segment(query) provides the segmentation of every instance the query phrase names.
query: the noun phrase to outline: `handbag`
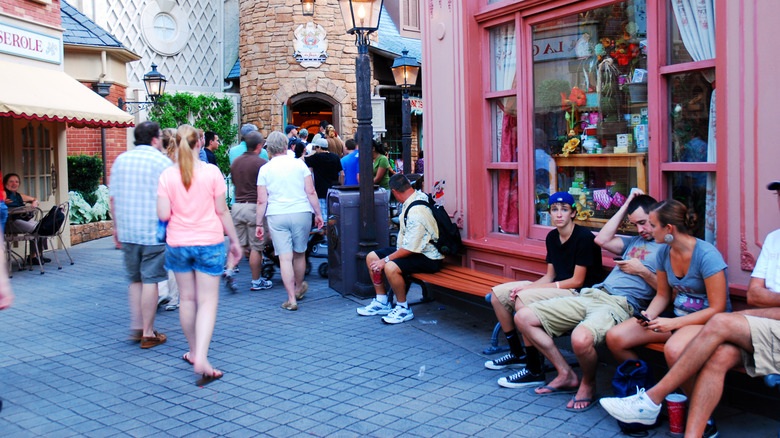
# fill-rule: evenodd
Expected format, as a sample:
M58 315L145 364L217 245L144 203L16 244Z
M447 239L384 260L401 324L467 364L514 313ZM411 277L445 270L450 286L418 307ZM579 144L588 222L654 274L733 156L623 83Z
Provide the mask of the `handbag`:
M640 388L651 388L654 384L653 374L647 363L641 360L627 360L618 367L612 381L613 390L616 397L624 397L636 394ZM625 423L617 420L618 425L623 433L630 436L648 436L648 431L660 425L660 417L653 425L646 425L638 423Z

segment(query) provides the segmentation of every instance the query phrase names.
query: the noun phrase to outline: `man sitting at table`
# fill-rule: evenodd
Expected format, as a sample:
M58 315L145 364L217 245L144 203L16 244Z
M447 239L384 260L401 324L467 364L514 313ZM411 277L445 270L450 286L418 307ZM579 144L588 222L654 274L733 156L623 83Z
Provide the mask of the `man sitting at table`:
M9 210L9 219L5 231L9 234L28 234L33 232L39 223L32 218L32 210L27 207L28 202L33 210L38 207L39 201L35 198L18 192L20 184L20 176L15 173L8 173L3 179L3 183L6 195L5 202ZM39 264L38 256L38 248L43 250L46 243L44 239L38 239L36 244L31 245L30 258L27 263L35 264ZM45 263L52 261L42 256L40 262Z

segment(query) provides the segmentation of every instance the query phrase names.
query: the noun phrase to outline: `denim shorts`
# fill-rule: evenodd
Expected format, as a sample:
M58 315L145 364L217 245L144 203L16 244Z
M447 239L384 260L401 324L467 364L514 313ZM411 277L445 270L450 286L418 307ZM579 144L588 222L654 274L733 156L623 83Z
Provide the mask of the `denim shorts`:
M166 255L165 268L174 272L185 272L196 271L216 276L221 275L223 271L226 259L226 252L224 242L219 244L203 246L193 246L173 247L166 244Z

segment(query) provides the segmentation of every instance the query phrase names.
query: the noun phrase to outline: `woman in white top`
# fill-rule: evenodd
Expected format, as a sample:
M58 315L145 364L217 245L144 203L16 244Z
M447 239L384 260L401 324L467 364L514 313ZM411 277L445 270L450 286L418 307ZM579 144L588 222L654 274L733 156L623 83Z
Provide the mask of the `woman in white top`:
M271 160L260 168L258 175L257 224L262 224L266 216L275 254L279 257L282 280L289 299L282 304L282 308L293 311L298 309L297 300L301 299L308 289L307 283L303 281L306 263L305 256L312 220L312 213L314 213L314 223L318 230L324 225L311 173L305 163L287 154L288 139L284 134L277 131L270 134L267 140L266 147ZM264 229L259 225L256 229L256 236L262 240L264 236Z

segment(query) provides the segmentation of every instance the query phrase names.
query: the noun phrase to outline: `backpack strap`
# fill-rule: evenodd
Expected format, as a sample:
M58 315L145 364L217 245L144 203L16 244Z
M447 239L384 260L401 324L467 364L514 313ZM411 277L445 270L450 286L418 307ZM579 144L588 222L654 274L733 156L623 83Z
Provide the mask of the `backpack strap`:
M433 210L428 200L414 200L410 205L404 212L403 218L404 226L406 226L408 213L411 208L418 205L424 205L428 207L433 213Z

